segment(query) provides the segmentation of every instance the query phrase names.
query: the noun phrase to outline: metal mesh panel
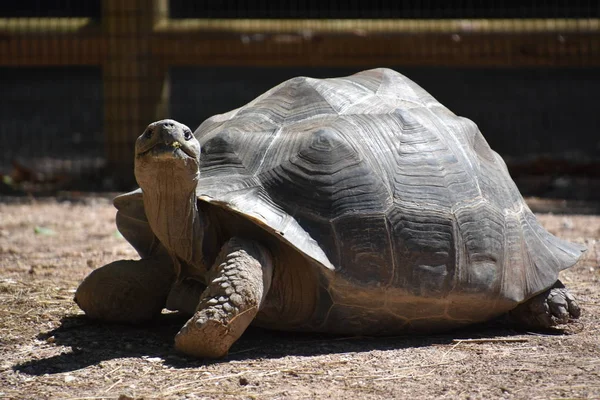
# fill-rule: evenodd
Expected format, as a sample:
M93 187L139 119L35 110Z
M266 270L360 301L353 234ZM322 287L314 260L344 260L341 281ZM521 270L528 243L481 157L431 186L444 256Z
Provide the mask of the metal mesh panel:
M134 140L150 121L169 116L195 127L208 116L238 107L279 82L297 75L320 77L340 76L373 67L391 67L409 76L458 114L475 120L492 146L506 158L518 183L537 176L533 194L566 195L552 190L555 181L567 175L597 179L600 115L596 110L600 97L600 7L593 1L524 1L517 3L494 1L291 1L93 0L7 0L0 2L0 168L2 191L54 191L64 189L126 189L133 186L132 150ZM599 192L588 185L591 198Z

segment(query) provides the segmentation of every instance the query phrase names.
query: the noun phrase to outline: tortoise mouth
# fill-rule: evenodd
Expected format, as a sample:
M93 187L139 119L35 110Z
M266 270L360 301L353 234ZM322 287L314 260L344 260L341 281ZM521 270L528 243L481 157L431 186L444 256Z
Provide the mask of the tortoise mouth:
M149 156L153 158L160 159L182 159L191 158L195 159L195 156L187 147L176 141L170 144L164 143L158 143L145 150L138 153L136 157L144 157Z

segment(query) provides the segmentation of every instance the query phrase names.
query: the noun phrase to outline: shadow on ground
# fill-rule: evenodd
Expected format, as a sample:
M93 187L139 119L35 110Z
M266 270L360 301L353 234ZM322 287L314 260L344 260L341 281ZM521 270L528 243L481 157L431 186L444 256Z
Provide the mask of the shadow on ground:
M30 375L57 374L81 369L108 360L120 358L158 358L166 365L177 368L187 368L236 360L246 360L272 358L280 358L288 356L309 356L353 352L366 352L374 350L390 350L448 344L458 339L470 339L475 338L490 339L518 335L523 333L513 329L503 320L497 320L444 334L420 336L370 337L344 337L321 334L281 332L251 327L246 331L241 339L234 344L228 356L220 360L200 360L186 357L175 352L173 345L173 338L185 321L185 318L176 314L164 315L152 325L140 326L116 325L94 322L83 316L68 316L62 319L60 327L38 335L38 339L50 341L71 348L71 350L51 357L27 361L15 366L13 370ZM545 334L562 334L563 331L555 329Z

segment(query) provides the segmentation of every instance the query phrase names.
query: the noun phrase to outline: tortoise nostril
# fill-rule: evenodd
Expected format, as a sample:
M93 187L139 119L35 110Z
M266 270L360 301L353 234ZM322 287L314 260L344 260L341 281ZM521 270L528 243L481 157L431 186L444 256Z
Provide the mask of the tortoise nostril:
M173 128L174 126L174 124L170 122L165 122L164 124L163 122L163 127L168 128Z

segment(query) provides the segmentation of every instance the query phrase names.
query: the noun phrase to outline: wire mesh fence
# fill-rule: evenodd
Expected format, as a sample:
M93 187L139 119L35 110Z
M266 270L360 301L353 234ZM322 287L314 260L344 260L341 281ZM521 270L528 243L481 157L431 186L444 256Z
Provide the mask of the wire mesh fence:
M7 0L0 2L0 166L2 191L80 189L122 190L133 186L133 142L150 121L169 116L196 128L205 118L240 106L281 81L299 75L319 77L341 76L374 67L390 67L408 75L452 110L475 121L493 147L505 157L517 181L528 182L535 176L531 194L584 196L595 197L598 189L589 180L598 178L600 112L600 7L593 1L524 1L510 5L500 1L313 1L269 1L115 0ZM580 192L560 191L565 176L588 179Z

